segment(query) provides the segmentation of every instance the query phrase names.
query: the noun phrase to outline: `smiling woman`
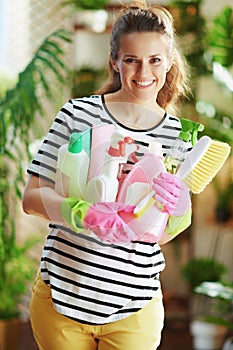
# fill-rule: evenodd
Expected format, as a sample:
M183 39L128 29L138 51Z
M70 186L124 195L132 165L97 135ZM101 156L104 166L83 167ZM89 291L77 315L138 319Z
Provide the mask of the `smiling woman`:
M50 229L42 255L40 270L34 284L31 302L31 322L40 350L98 349L107 350L147 350L156 349L160 343L164 319L164 313L159 275L166 266L160 244L167 243L189 226L191 219L191 202L188 187L176 175L166 173L162 160L178 137L182 127L180 119L170 113L179 98L187 91L185 63L178 51L174 39L172 17L166 9L156 6L151 8L140 2L126 8L120 15L113 28L110 44L109 69L109 81L97 95L69 100L58 113L41 147L28 169L30 176L24 191L23 204L25 213L42 216L50 222ZM107 167L104 158L101 169L114 169L108 190L111 194L116 189L115 201L95 202L94 195L87 201L85 190L92 179L84 185L83 198L65 198L55 191L58 151L74 132L92 132L90 168L98 173L100 165L94 161L101 158L102 152L92 157L98 147L114 150L126 150L128 140L133 140L135 145L125 160L109 153L107 159L115 165ZM154 214L166 219L151 232L145 216L137 217L133 211L136 205L127 202L130 196L130 186L139 182L141 176L146 186L155 186L157 194L153 194L153 203L148 211L152 221L156 221ZM115 140L108 127L118 131L119 139ZM150 153L152 149L160 150L158 155ZM98 193L100 186L96 185L91 188ZM141 164L146 165L141 172Z
M167 39L158 33L153 33L148 32L144 33L132 33L126 36L123 36L121 40L121 47L118 52L117 59L112 60L112 65L115 71L119 73L121 81L121 88L116 95L119 100L132 103L137 102L137 104L144 105L153 109L158 108L161 110L156 101L156 97L166 81L166 74L170 69L172 62L172 57L169 56L169 47ZM108 101L111 101L111 95L108 96ZM114 101L116 98L114 94Z
M172 59L169 55L169 47L167 39L163 36L157 33L144 32L146 33L133 33L123 36L121 40L121 47L118 52L117 59L112 60L112 68L119 74L122 88L113 94L108 94L105 100L107 105L121 101L122 102L143 106L157 114L156 118L159 123L164 114L164 109L158 104L157 99L158 93L165 84L167 72L169 71L172 63ZM145 116L140 112L141 118L135 123L135 127L145 125ZM120 118L121 112L116 110L112 113L117 117Z
M158 85L156 90L154 86L154 95L146 106L154 108L156 101L156 106L164 109L168 109L173 112L178 98L189 92L189 88L187 82L187 65L185 60L179 52L173 28L173 19L170 14L164 7L154 6L147 13L143 12L143 8L136 9L131 13L128 8L116 22L112 32L110 43L109 76L109 83L97 92L101 93L118 92L119 94L125 91L122 78L127 79L127 76L140 86ZM109 100L115 100L123 98L127 100L130 96L122 95L108 96ZM140 104L143 103L144 98L139 96ZM132 78L129 74L137 74ZM137 15L139 20L134 20ZM134 99L132 95L130 100Z

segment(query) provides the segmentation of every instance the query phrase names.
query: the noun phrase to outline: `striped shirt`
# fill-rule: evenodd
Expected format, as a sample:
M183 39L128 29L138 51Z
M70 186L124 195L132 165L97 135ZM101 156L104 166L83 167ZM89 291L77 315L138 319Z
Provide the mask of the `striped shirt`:
M123 245L111 244L103 242L92 233L75 234L72 230L50 223L50 230L42 253L41 264L41 271L44 282L50 286L54 307L58 312L79 322L91 324L104 324L122 319L143 308L153 297L160 286L159 275L165 266L164 258L158 243L150 243L135 241ZM118 128L126 131L141 147L138 153L148 146L150 141L159 141L162 145L163 151L165 155L180 133L181 127L179 119L167 113L159 124L149 129L134 130L126 127L115 120L105 105L104 96L97 95L68 101L61 109L57 115L42 145L28 169L28 173L42 177L54 183L55 181L58 149L69 140L71 133L84 131L95 125L104 124L117 124Z

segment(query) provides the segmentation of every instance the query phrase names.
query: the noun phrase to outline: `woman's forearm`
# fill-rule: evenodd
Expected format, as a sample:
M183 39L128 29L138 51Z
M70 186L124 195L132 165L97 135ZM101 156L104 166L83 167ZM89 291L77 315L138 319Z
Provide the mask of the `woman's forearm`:
M162 245L167 243L173 239L179 234L181 233L191 225L192 217L192 212L191 207L186 213L184 216L180 217L170 216L168 222L168 223L158 243Z
M30 177L25 187L23 195L23 199L22 204L24 212L28 214L40 216L49 221L60 224L64 224L64 221L61 215L60 210L61 202L65 199L56 192L51 184L44 180L39 179L34 176L30 176Z

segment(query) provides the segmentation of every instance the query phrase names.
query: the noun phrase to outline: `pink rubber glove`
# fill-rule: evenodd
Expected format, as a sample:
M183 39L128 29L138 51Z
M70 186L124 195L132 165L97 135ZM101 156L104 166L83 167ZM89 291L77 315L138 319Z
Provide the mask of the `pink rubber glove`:
M114 202L101 202L99 203L95 203L90 206L83 221L83 226L85 229L89 229L93 231L101 240L112 243L126 243L137 239L137 236L127 223L135 219L133 212L135 207L130 205Z
M166 172L161 172L157 177L153 179L153 184L152 186L155 193L154 197L159 208L161 207L161 210L166 212L170 215L177 216L183 216L191 206L191 200L188 187L186 185L181 179L174 175Z

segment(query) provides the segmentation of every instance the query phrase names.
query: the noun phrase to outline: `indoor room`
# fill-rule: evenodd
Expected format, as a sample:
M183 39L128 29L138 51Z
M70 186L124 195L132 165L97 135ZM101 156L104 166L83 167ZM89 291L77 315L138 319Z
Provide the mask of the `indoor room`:
M48 131L58 137L62 129L54 132L54 120L63 106L66 115L64 125L70 116L68 101L85 101L75 107L80 113L85 109L86 97L102 94L102 86L107 87L110 41L115 22L125 6L132 6L133 1L121 0L66 0L0 0L0 130L1 134L0 175L0 349L5 350L39 350L31 326L29 309L32 289L41 263L43 275L49 260L46 254L50 246L48 235L48 221L44 214L33 215L34 208L28 209L33 201L32 191L27 197L25 187L29 175L35 176L44 159L37 154L43 153L41 146ZM169 158L168 140L156 158L163 162L162 170L185 183L191 199L190 222L174 233L169 232L165 225L158 238L145 237L146 256L155 242L161 243L157 254L163 254L165 261L158 262L164 266L157 270L154 280L160 279L165 313L164 323L159 350L185 349L190 350L233 350L233 160L232 156L233 134L233 0L214 1L210 0L150 0L149 5L160 5L170 13L173 19L176 44L188 66L187 72L189 89L174 106L175 120L181 124L187 154L179 161L179 165ZM160 220L170 220L173 214L156 204L156 190L152 194L151 184L145 187L151 198L139 197L143 187L134 187L127 196L112 200L115 180L111 178L105 199L94 192L103 182L94 183L83 197L89 204L84 216L92 209L92 203L109 202L123 202L130 206L141 204L141 198L148 200L137 217L143 227L152 220L149 213L155 206L161 215ZM147 132L147 140L155 136L150 123L150 111L145 120L145 128L125 123L126 134L121 144L110 144L111 151L128 152L126 158L119 152L121 165L132 162L130 155L140 153L140 145L145 143L142 134ZM139 65L137 57L128 55L131 63L111 57L112 75L132 72L133 68L124 69L125 62L131 67ZM114 112L120 116L121 105L110 104L108 120L103 118L95 124L111 124L110 119L124 126L124 117L114 118ZM92 119L96 114L96 103L94 99L85 119L77 115L82 126L74 128L75 132L83 132L83 123L90 128ZM119 266L126 253L128 241L119 242L116 237L101 241L101 235L99 245L120 243ZM140 270L132 270L125 266L125 286ZM145 294L135 306L135 310L143 310L145 304L143 299L152 298L145 286ZM140 81L132 80L142 94L150 80L144 78ZM45 181L49 194L53 176L41 174L41 182ZM90 155L94 148L93 143L89 148L89 155L100 167L101 155ZM174 114L157 101L156 106L172 119ZM93 290L108 276L109 270L97 277ZM135 50L143 46L142 41L127 44ZM184 163L189 170L182 176L176 176ZM106 128L105 136L108 147L112 129ZM147 182L153 168L152 163L144 173ZM73 219L72 206L70 222L79 225L81 219ZM82 216L81 228L91 229ZM141 137L135 143L132 137L138 130ZM69 285L67 289L74 300L75 290ZM124 187L124 175L121 180L117 179L117 185L122 184L119 191ZM43 143L53 147L54 138ZM111 289L118 294L117 280ZM139 0L134 6L141 8L144 1ZM84 176L85 166L80 166L80 176ZM168 69L168 73L175 63L173 56ZM112 320L118 322L123 309ZM176 60L177 65L181 76L182 64ZM72 244L75 234L68 230ZM105 290L109 306L113 302ZM106 323L99 321L90 321L93 325ZM129 220L130 236L134 227ZM185 193L181 195L180 201L185 203ZM47 271L51 284L53 273ZM88 293L84 298L86 303L91 298ZM38 179L35 188L43 186ZM161 236L167 232L164 245ZM65 299L60 301L58 308L65 304ZM71 322L77 319L71 311ZM61 263L69 265L70 261L64 259ZM178 168L174 171L169 168L170 164ZM61 226L51 225L53 231ZM110 350L117 350L117 347L106 347ZM88 141L95 139L92 133ZM46 171L52 173L47 164ZM88 316L83 323L88 324ZM188 151L194 156L189 158ZM53 294L53 301L58 297ZM78 228L76 233L83 232ZM125 80L126 87L130 84Z

